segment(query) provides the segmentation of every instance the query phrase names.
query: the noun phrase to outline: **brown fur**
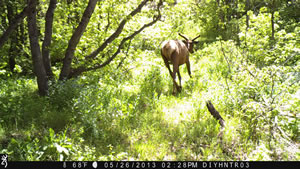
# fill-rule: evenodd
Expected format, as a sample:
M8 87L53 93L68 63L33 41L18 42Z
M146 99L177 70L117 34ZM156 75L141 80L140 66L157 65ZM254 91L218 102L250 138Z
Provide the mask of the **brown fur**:
M193 39L193 40L188 40L184 35L178 34L183 37L184 37L185 40L181 41L182 40L173 40L165 41L162 43L161 54L165 64L168 69L171 76L172 76L173 82L173 94L175 94L175 88L180 93L182 88L181 83L181 76L179 70L179 66L185 64L186 64L189 75L192 77L191 74L190 68L189 53L193 53L193 44L196 43L195 39L199 37L199 36ZM176 73L178 74L179 80L179 87L178 85L175 79L176 79ZM173 72L171 71L169 63L173 65Z

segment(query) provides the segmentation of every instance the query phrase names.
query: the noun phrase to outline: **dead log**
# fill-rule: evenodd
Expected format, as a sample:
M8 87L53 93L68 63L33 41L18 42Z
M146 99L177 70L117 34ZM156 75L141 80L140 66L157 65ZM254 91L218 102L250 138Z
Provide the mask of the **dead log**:
M208 100L207 102L206 100L206 105L209 111L214 118L219 121L219 125L220 124L222 128L225 127L225 122L223 118L222 118L220 114L214 107L210 100Z

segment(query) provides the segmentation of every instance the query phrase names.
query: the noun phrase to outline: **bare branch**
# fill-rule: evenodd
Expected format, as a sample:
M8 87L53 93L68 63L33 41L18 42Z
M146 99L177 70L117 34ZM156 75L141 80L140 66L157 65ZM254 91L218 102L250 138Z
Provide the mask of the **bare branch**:
M85 57L87 59L91 58L95 58L99 53L105 49L108 45L110 43L120 35L125 25L129 20L129 18L133 17L135 15L140 12L142 8L149 0L143 0L140 5L135 9L127 16L121 21L118 27L114 33L107 39L105 41L103 44L89 55Z
M65 57L63 63L63 65L60 76L60 80L62 80L66 79L69 75L72 61L76 47L79 42L80 39L88 24L92 14L93 14L94 10L98 0L89 0L88 6L86 8L79 24L69 41L68 47L66 51Z
M45 21L46 19L45 26L45 31L44 40L42 46L42 55L45 68L47 75L49 79L53 77L53 73L51 69L50 51L49 49L51 44L52 34L53 21L54 11L56 7L57 1L58 0L51 0L47 11Z
M226 126L225 125L224 119L222 118L220 114L214 107L210 100L208 100L207 102L206 100L206 105L209 111L214 118L219 121L219 123L221 126L222 127Z
M151 26L157 22L161 18L160 7L163 5L162 0L160 0L157 7L158 15L154 17L152 21L144 25L139 29L130 35L122 39L116 52L109 58L104 62L101 64L96 65L92 67L87 68L82 66L77 68L72 71L69 77L69 78L78 76L79 75L84 72L90 71L93 70L99 69L109 64L113 60L115 59L117 55L121 52L121 49L123 49L123 45L129 40L133 39L135 36L141 32L146 28Z

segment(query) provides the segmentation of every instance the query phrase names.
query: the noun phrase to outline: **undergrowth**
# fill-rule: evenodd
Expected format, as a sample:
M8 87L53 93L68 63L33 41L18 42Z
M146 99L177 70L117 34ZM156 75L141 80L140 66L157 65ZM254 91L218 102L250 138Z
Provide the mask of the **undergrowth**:
M294 32L277 31L275 35L275 43L270 44L263 29L257 29L261 24L259 19L262 14L252 20L252 26L245 32L240 33L240 46L231 40L225 41L221 40L208 44L203 44L201 50L197 50L191 57L192 78L188 77L185 66L180 67L182 77L183 91L175 96L171 95L173 85L169 73L165 67L158 50L137 50L128 52L128 58L123 64L113 63L98 71L89 72L77 78L50 84L49 95L41 98L37 93L36 78L15 76L0 80L0 153L8 154L10 160L156 160L300 160L299 143L299 109L300 105L299 64L299 27L296 26ZM209 113L205 104L207 100L211 101L224 119L226 125L223 130L219 124ZM258 38L261 43L256 43Z
M224 42L220 41L206 46L203 50L199 50L192 59L193 71L193 78L188 78L185 68L181 68L183 76L183 92L175 96L171 95L172 87L171 79L160 58L149 59L147 63L124 74L125 69L116 69L113 73L109 70L89 73L76 79L51 85L49 94L46 98L38 96L33 78L17 78L1 81L0 105L1 119L0 131L1 153L8 153L11 160L299 160L299 133L298 108L300 104L299 97L299 79L295 69L299 69L299 65L284 67L267 66L259 68L252 64L248 64L241 59L243 52L230 41ZM220 137L221 126L208 112L205 105L206 100L210 99L227 123ZM231 59L226 62L226 57Z

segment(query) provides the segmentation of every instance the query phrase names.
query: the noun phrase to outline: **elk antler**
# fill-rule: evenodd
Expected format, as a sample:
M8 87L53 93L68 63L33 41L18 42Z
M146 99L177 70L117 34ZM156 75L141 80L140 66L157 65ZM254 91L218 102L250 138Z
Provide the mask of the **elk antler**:
M180 33L179 34L180 36L184 38L184 39L188 41L188 38L184 35Z
M199 35L192 40L193 41L200 37L200 35Z

